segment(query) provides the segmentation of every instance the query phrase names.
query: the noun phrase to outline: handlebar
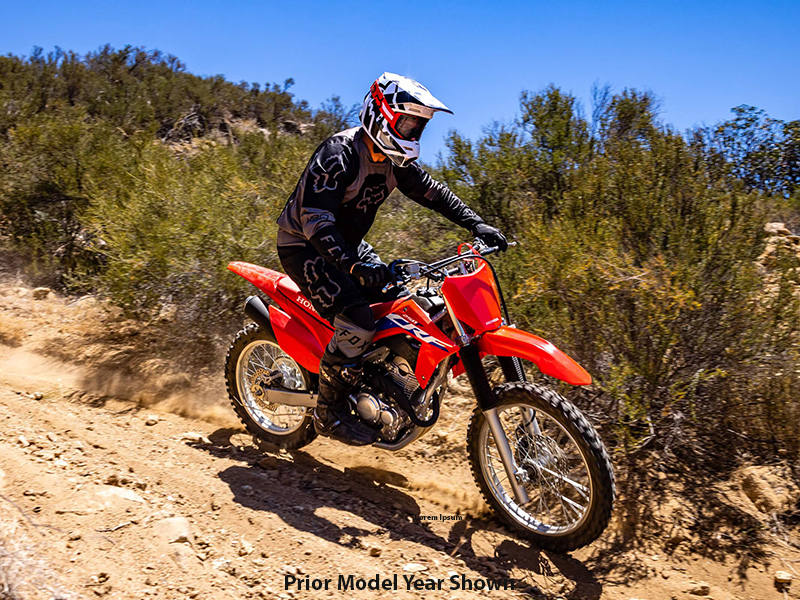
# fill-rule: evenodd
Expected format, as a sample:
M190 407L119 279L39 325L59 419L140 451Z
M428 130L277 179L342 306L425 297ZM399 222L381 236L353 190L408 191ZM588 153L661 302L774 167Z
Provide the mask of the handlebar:
M387 292L397 285L405 283L412 279L417 279L424 277L438 280L442 280L448 276L455 274L448 270L442 271L444 267L452 263L470 259L477 255L471 252L467 252L446 258L430 264L419 261L406 259L396 259L390 263L389 268L398 281L388 284L382 288L382 292ZM499 247L487 247L477 238L471 245L471 249L479 256L484 257L499 252ZM509 247L516 246L517 242L508 242Z

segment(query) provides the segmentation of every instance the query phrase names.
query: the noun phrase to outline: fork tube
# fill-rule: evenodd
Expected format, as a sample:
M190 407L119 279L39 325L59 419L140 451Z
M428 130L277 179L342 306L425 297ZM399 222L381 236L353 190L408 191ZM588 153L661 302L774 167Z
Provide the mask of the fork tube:
M536 414L534 410L526 407L527 408L520 408L520 411L523 427L529 435L536 436L542 433L536 418Z
M503 428L495 408L491 408L483 412L489 426L502 461L507 476L518 504L523 505L529 501L528 495L524 487L519 481L517 477L517 467L504 429Z
M457 342L461 346L466 346L469 342L469 337L466 333L461 323L447 299L443 294L442 296L447 310L457 334L458 338Z
M479 404L488 423L517 503L521 505L527 503L529 499L524 486L520 484L518 477L518 469L505 432L496 413L497 400L480 359L479 350L473 345L467 345L460 349L459 356Z
M497 357L507 382L526 382L526 377L520 359L516 357ZM539 435L540 431L538 423L536 420L536 414L534 410L529 408L520 408L520 413L524 429L532 436Z

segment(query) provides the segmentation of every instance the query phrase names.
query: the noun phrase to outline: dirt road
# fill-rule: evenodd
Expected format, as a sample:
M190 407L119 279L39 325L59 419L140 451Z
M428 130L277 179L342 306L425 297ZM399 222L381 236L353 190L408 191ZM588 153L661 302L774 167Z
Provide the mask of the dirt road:
M75 350L75 362L62 359L74 349L91 347L80 340L108 321L93 303L86 305L54 297L35 302L24 288L7 288L0 298L0 524L7 539L18 540L15 550L29 584L26 598L67 597L123 599L359 597L493 597L648 599L690 598L689 591L704 592L700 582L709 581L712 598L783 598L774 586L770 567L799 558L789 545L774 549L772 558L748 570L746 580L733 576L735 564L677 552L669 556L644 549L618 552L618 568L596 568L613 535L569 556L544 553L515 537L487 516L466 464L463 444L470 401L456 394L447 401L440 429L400 453L348 448L320 438L299 453L261 452L233 422L214 386L189 410L183 395L180 413L205 417L195 419L170 412L180 405L174 399L149 397L148 405L102 392L121 385L88 371L86 355ZM84 351L95 356L99 348Z

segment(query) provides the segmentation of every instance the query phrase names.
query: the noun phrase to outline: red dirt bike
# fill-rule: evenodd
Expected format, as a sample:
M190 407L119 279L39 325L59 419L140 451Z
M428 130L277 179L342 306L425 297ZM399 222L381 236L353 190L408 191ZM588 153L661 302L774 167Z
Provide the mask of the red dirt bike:
M377 332L365 359L362 379L350 397L353 413L380 432L375 447L393 451L402 449L429 431L437 421L449 374L466 373L477 401L466 435L472 473L487 503L507 525L542 548L566 552L593 542L608 525L615 495L614 476L607 451L593 427L573 404L548 388L528 381L521 359L533 362L540 372L573 385L590 385L591 377L583 368L547 340L511 326L496 271L485 257L497 251L476 243L460 245L458 254L430 264L414 260L399 259L389 265L400 283L424 279L428 283L409 296L372 306ZM226 381L234 410L255 439L286 449L298 449L316 438L312 414L315 405L320 358L333 332L287 275L245 262L232 262L227 267L256 286L276 303L267 307L257 295L247 299L244 312L255 322L237 334L226 357ZM493 388L481 358L494 355L507 382Z

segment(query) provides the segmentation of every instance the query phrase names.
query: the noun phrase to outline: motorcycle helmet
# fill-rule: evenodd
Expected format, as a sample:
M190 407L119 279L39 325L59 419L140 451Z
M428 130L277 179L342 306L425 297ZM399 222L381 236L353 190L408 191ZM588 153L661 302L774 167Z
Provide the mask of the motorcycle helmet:
M419 139L427 123L436 111L452 112L423 86L412 79L385 71L372 85L364 100L359 116L364 129L376 146L398 167L408 166L419 157L420 146Z

